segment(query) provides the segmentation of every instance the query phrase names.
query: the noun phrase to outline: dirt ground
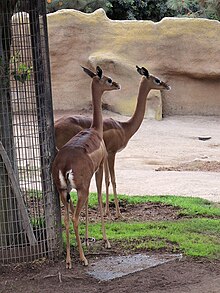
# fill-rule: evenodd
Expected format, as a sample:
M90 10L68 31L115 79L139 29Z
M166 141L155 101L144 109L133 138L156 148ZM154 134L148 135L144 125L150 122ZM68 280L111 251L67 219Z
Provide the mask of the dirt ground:
M116 156L116 172L118 193L148 195L155 194L159 195L166 194L203 197L216 202L220 202L220 165L220 133L219 129L220 117L178 117L166 117L162 121L144 120L142 125L138 132L134 135L126 148ZM26 266L0 267L0 292L9 293L29 292L62 293L75 292L79 293L86 292L124 292L129 293L133 292L154 293L164 292L169 293L215 293L220 292L220 260L213 261L185 258L174 261L109 281L98 281L87 274L87 269L78 262L77 254L73 250L73 270L66 270L64 258L54 262L37 262ZM132 218L149 220L165 219L177 219L176 210L168 206L156 204L148 204L137 207L122 205L122 212L126 220ZM116 244L107 252L102 249L100 254L88 253L89 267L99 258L126 253L118 249ZM90 211L90 221L96 221L96 213ZM113 117L119 120L124 120L128 118L114 114ZM207 140L200 140L199 136L212 136ZM92 182L91 191L96 191L94 182ZM56 118L63 113L57 113ZM105 115L110 116L106 111Z
M124 292L129 293L133 292L150 293L160 293L164 292L169 293L220 293L220 262L193 261L188 259L183 259L179 261L175 261L141 271L116 279L109 281L99 281L93 278L86 273L86 268L76 262L73 268L70 272L65 269L65 263L62 261L54 263L36 263L24 268L15 266L14 270L1 269L0 284L0 293L19 293L23 292L46 293L82 293L89 292L93 293L100 292ZM93 262L91 256L88 261Z
M53 262L43 261L25 265L5 266L0 268L0 293L17 293L30 292L39 293L43 292L48 293L62 293L107 292L122 292L131 293L136 292L161 293L159 292L174 293L220 293L220 260L213 261L194 259L183 257L180 259L171 261L167 263L139 271L122 277L107 281L101 281L88 274L88 270L99 260L109 256L130 255L130 251L124 251L119 247L118 243L113 243L111 250L104 250L102 243L97 241L91 244L87 257L89 261L89 266L85 267L80 264L78 258L78 254L72 247L72 256L73 268L70 270L65 269L65 257ZM125 222L133 219L140 220L178 220L178 209L167 205L156 203L147 203L136 206L132 205L128 205L122 202L121 209ZM150 251L140 251L148 256L166 254L172 252L168 251L158 251L157 253ZM96 221L99 216L96 210L91 209L90 212L90 222ZM114 215L114 210L111 206L111 214ZM81 220L84 220L83 213Z
M91 244L87 257L89 261L89 266L85 267L80 264L78 260L78 253L72 248L72 256L73 268L70 270L65 269L65 264L64 257L54 262L43 261L25 265L5 266L0 268L0 292L9 293L32 292L37 293L43 292L64 293L105 292L124 292L128 293L139 292L148 292L157 293L162 292L171 293L183 293L187 292L194 293L220 293L220 261L211 261L187 258L186 257L143 270L118 278L108 281L101 281L94 278L88 274L88 270L99 260L109 256L128 255L131 251L123 251L115 242L110 250L106 250L102 247L102 243L97 241ZM125 222L133 219L140 220L178 220L178 209L171 206L157 203L148 203L135 206L121 202L121 209ZM96 210L90 210L90 222L98 221L99 216ZM150 251L141 251L150 256L156 253ZM170 251L159 251L155 255L170 253ZM114 215L114 210L111 206L111 214ZM83 213L81 220L84 220Z

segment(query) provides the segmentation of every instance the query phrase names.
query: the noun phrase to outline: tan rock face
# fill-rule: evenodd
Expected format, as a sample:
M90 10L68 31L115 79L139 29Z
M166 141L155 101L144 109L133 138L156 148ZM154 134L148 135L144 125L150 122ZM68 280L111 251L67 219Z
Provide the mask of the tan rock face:
M154 75L169 83L172 87L172 91L151 92L151 97L147 102L147 106L154 105L146 112L146 116L154 116L160 119L163 111L163 115L185 114L219 115L220 111L220 57L219 53L220 47L220 22L201 19L188 19L166 18L157 23L149 21L113 21L108 19L103 10L99 9L90 15L73 10L63 10L48 15L48 23L53 93L54 109L58 110L77 110L88 107L91 102L90 80L81 70L80 65L87 66L93 69L98 65L102 67L105 73L121 84L122 88L120 92L113 92L104 94L104 102L108 104L111 109L125 115L131 115L135 108L140 76L136 71L135 65L144 66Z

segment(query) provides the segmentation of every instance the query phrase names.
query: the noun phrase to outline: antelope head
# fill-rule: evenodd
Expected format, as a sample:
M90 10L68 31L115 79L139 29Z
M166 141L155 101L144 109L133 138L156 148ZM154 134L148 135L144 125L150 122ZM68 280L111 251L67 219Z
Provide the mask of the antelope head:
M159 78L152 75L149 72L146 68L142 67L140 69L140 67L136 65L137 72L145 78L146 78L152 89L156 89L161 90L165 89L166 90L170 90L171 88L167 83L159 79Z
M106 77L108 76L103 75L103 71L102 71L101 67L97 66L96 69L96 73L93 72L89 69L82 66L81 66L85 73L91 77L95 83L99 83L100 86L101 84L101 88L103 92L105 91L118 90L120 89L120 85L116 82L113 81L111 77Z

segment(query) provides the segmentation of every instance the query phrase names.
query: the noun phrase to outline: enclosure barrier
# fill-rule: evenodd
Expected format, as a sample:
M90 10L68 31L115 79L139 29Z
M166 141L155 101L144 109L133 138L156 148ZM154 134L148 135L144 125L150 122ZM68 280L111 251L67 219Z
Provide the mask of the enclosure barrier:
M48 44L45 0L0 0L0 7L0 264L16 262L25 262L46 257L52 259L61 253L62 244L59 199L54 189L51 174L51 164L55 155L53 123L53 113L51 93Z

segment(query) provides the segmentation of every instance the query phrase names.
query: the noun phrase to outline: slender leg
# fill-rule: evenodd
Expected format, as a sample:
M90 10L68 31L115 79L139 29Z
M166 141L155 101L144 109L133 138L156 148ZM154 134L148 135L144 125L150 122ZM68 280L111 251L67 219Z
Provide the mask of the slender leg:
M61 191L60 193L60 197L62 202L64 206L64 213L65 211L64 217L64 221L66 233L66 267L67 269L71 269L72 265L71 264L70 247L69 227L70 226L69 221L69 214L70 202L67 202L67 191Z
M100 214L101 218L102 230L103 238L105 245L106 248L111 248L110 242L108 240L106 234L104 219L103 210L102 193L102 188L103 170L103 165L100 165L99 169L98 170L95 174L97 190L98 195L98 199Z
M115 168L115 155L117 154L112 154L108 156L108 163L111 179L111 181L113 189L114 199L116 211L116 218L118 218L122 217L119 206L119 204L117 196L116 186L115 171L114 166Z
M84 264L86 267L88 264L88 262L84 254L82 247L81 239L80 238L78 229L79 221L79 216L82 209L88 199L89 193L89 189L85 190L77 190L78 199L77 202L74 215L73 217L74 229L77 243L79 251L80 259Z
M70 209L73 216L74 214L74 206L72 200L70 200Z
M86 218L86 227L85 236L85 240L86 246L89 246L88 230L88 199L85 206ZM70 201L70 209L73 216L74 214L74 207L72 201ZM73 220L73 217L72 218Z
M89 245L89 239L88 224L88 197L87 200L85 204L85 241L87 248Z
M104 168L105 178L106 194L106 199L105 212L105 216L110 216L109 201L109 187L110 183L109 178L109 173L108 160L106 159L104 163Z

